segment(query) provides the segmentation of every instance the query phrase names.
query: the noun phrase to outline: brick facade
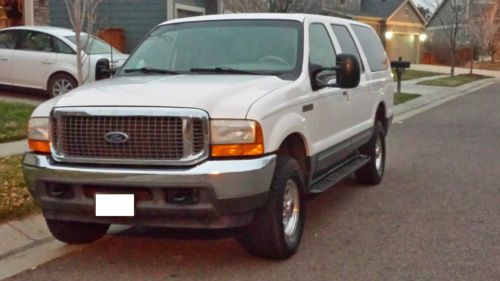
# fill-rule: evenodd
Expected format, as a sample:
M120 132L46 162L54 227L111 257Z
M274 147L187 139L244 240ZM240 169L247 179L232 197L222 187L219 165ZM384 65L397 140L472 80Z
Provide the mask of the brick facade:
M34 19L35 25L49 25L50 15L49 16L49 11L48 0L34 0Z

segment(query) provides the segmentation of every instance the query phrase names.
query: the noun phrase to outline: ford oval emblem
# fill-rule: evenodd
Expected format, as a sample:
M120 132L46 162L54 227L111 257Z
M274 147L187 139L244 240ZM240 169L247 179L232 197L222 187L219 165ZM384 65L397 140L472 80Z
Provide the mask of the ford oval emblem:
M115 131L111 132L110 132L105 135L105 140L109 143L116 144L120 144L124 143L128 141L129 137L126 133L122 132Z

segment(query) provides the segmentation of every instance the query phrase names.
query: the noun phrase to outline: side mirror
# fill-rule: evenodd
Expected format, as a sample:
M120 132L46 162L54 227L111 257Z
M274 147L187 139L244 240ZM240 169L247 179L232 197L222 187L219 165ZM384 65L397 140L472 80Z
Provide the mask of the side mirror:
M99 60L98 60L96 64L95 75L95 81L109 78L114 74L114 72L111 68L110 70L110 62L108 59L104 58Z
M316 67L311 71L311 75L313 88L315 90L325 87L352 88L354 88L358 86L360 82L360 74L361 76L360 66L359 62L356 56L348 54L340 54L336 56L337 66L330 68L320 68ZM329 83L335 76L337 82L333 83Z

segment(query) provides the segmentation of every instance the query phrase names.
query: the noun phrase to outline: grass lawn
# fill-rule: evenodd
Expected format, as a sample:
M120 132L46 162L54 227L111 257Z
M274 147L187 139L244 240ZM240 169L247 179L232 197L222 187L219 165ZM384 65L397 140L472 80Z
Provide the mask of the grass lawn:
M424 81L417 83L420 85L434 86L455 87L479 80L489 78L493 78L489 76L477 75L475 74L471 76L467 74L460 74L462 75L457 75L453 77L450 76L431 80Z
M426 71L422 71L412 70L407 69L403 74L402 77L402 81L410 80L415 79L434 76L440 75L444 75L442 73L438 73ZM396 74L394 69L393 68L394 81L396 81Z
M27 137L27 126L28 120L32 112L35 108L35 106L24 104L18 103L0 102L0 143L18 140L23 139Z
M22 156L18 155L19 156L13 156L2 158L0 158L0 223L15 218L21 218L25 216L38 211L38 209L34 204L33 200L26 187L24 181L21 169L21 162Z
M394 96L394 105L396 105L401 104L413 99L420 97L422 95L417 94L403 93L395 93Z

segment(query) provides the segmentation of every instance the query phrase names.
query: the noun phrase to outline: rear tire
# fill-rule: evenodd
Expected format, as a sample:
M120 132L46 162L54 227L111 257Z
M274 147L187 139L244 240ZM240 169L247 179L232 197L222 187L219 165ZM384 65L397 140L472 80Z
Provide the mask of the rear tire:
M241 246L249 253L262 258L285 260L290 257L295 253L299 246L303 230L305 217L304 194L305 186L300 166L296 160L288 156L279 156L276 167L270 190L268 202L262 209L257 212L251 224L245 227L238 233L236 237Z
M54 75L49 79L48 84L47 90L49 94L53 97L55 97L66 93L77 87L78 85L77 81L70 75L66 73L58 73Z
M363 184L370 185L376 185L380 183L383 177L385 169L385 159L386 153L385 138L385 134L383 126L381 122L377 121L375 124L373 135L370 141L366 144L360 148L359 152L363 155L369 156L370 158L369 162L359 169L355 174L358 181Z
M57 240L70 244L84 244L91 243L98 240L104 236L107 232L110 224L103 224L87 223L46 219L47 226L52 234Z

